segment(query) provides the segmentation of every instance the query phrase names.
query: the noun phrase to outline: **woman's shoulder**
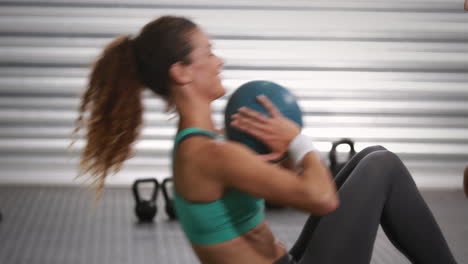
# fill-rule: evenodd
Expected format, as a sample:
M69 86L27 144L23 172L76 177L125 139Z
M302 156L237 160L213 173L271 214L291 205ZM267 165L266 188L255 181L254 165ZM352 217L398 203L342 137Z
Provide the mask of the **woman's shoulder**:
M234 141L215 139L211 139L199 144L199 146L193 149L191 155L196 155L199 162L203 164L204 162L217 161L219 162L233 160L240 158L253 153L253 151L245 146L239 143Z
M217 169L220 156L224 152L224 148L229 148L230 142L223 142L205 137L195 137L180 145L176 159L174 172L176 175L176 188L179 194L185 199L192 202L204 202L213 201L219 198L222 194L224 187L219 178L221 172Z
M229 172L225 170L234 163L237 164L242 163L242 160L255 158L254 157L253 151L239 143L227 140L220 140L203 137L195 137L180 145L176 159L177 171L181 172L184 174L196 174L205 179L217 181Z

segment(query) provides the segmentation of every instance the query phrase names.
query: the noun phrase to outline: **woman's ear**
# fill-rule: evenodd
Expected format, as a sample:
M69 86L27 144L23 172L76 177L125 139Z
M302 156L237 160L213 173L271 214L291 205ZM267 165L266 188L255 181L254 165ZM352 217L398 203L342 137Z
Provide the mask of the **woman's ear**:
M169 70L169 75L170 77L175 83L180 84L187 84L191 82L192 81L192 77L190 65L186 64L182 62L177 62L173 64L172 64Z

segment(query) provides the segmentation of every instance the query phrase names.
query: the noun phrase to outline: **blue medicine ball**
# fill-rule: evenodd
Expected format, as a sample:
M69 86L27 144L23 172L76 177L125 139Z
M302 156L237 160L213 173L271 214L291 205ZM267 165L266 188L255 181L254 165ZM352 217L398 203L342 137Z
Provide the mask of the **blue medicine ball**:
M268 112L256 98L259 95L263 94L278 108L282 115L295 122L301 127L303 127L302 114L296 98L291 92L282 86L270 81L259 80L248 82L242 85L232 94L227 103L225 111L225 126L227 139L239 142L249 147L260 154L266 154L271 152L271 150L257 139L235 128L230 126L231 118L232 115L238 112L238 109L244 106L254 110L263 114L269 116Z

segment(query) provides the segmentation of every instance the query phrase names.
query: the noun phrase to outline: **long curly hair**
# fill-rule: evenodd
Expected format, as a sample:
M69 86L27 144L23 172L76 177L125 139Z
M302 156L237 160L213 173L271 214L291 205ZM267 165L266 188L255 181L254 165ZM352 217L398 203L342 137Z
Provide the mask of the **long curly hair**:
M145 25L139 35L133 39L129 36L119 36L106 46L101 55L94 64L91 71L87 88L81 98L78 117L75 122L76 127L72 133L72 141L68 149L78 140L78 133L82 128L86 128L86 144L81 154L77 178L90 173L91 185L96 187L96 200L100 199L104 186L106 177L111 173L115 174L121 170L125 161L135 155L133 145L140 135L143 124L143 114L142 91L147 87L166 101L169 107L171 103L170 96L170 84L169 69L171 65L179 61L190 64L189 55L192 49L188 34L196 28L196 24L185 18L172 16L163 16Z

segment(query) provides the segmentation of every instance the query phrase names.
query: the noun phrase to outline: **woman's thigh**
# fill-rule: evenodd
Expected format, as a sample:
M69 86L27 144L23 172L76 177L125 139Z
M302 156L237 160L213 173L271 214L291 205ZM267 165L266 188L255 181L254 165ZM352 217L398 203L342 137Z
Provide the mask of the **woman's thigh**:
M341 181L338 193L341 205L335 211L320 218L308 240L306 247L298 263L343 263L349 261L356 263L369 263L383 208L389 192L394 181L393 168L395 167L394 154L384 149L378 149L369 153L355 163L351 160L350 167L355 166L346 174L337 175L337 180Z
M297 260L301 258L305 250L310 239L316 228L319 223L322 216L311 215L307 220L300 234L298 239L290 250L290 254ZM354 155L352 159L345 164L345 165L335 177L335 183L338 190L339 190L350 174L354 170L361 160L371 153L376 151L383 150L387 150L381 146L371 146L366 148Z

